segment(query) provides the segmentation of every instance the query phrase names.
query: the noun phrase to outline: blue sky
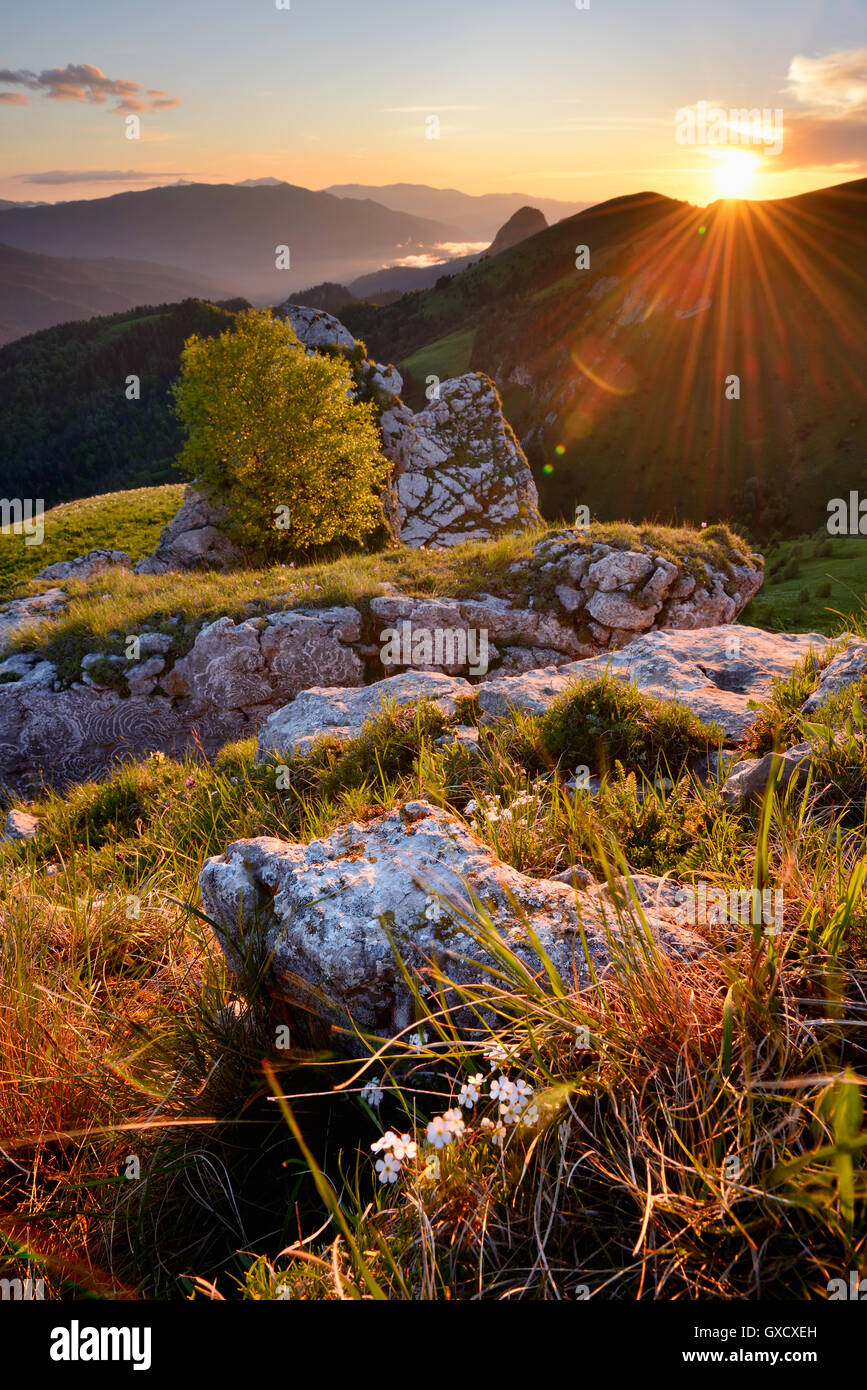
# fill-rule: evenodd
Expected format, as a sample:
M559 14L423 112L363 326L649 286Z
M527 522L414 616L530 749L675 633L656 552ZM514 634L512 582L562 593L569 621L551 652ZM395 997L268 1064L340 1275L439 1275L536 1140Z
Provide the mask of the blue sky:
M2 150L0 196L11 198L89 197L181 177L213 181L272 175L317 188L336 182L425 182L475 193L514 190L591 202L646 187L705 203L733 178L752 196L778 196L864 174L867 89L863 0L768 0L708 5L689 0L591 0L587 11L571 0L293 0L286 11L270 0L148 0L144 3L6 0L0 38ZM729 108L782 108L787 136L781 155L747 162L677 145L673 135L675 110L703 101ZM111 83L138 83L130 99L142 105L140 139L128 140L115 88L83 90L42 76L72 65L96 69ZM428 115L439 117L439 139L425 138Z

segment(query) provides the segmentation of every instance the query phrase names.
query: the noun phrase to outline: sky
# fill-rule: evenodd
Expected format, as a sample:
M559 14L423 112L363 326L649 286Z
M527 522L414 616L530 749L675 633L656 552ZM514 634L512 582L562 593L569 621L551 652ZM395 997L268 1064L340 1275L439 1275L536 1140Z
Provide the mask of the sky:
M4 0L0 41L0 197L20 201L88 198L176 181L229 182L269 175L315 189L338 183L425 183L475 194L513 191L588 203L649 189L704 205L722 196L781 197L867 175L867 7L864 0L591 0L585 9L572 0L140 0L126 5L115 0ZM128 138L129 117L139 118L138 139Z

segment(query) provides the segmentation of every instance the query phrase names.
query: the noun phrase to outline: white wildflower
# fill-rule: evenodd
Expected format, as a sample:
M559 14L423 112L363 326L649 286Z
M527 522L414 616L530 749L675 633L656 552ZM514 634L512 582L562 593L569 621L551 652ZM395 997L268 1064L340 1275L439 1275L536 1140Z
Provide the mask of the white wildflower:
M440 902L431 896L427 896L425 906L424 915L427 920L431 922L437 923L441 920L442 912L442 908Z
M451 1143L454 1136L452 1128L444 1116L437 1116L428 1124L426 1132L428 1143L436 1149L440 1149Z
M443 1116L443 1119L449 1128L454 1138L460 1138L466 1128L464 1119L459 1108L453 1108L446 1111Z
M501 1120L495 1123L489 1119L485 1118L481 1123L482 1128L490 1133L491 1142L497 1146L502 1147L506 1136L506 1129Z
M362 1100L366 1101L372 1108L378 1108L383 1098L383 1092L380 1082L380 1078L376 1077L370 1079L363 1087L360 1094Z
M458 1098L458 1104L463 1107L469 1109L479 1100L483 1081L482 1073L477 1073L461 1086Z
M387 1153L384 1157L378 1160L375 1165L375 1169L379 1175L379 1181L385 1183L394 1183L399 1175L401 1167L400 1162L393 1153Z

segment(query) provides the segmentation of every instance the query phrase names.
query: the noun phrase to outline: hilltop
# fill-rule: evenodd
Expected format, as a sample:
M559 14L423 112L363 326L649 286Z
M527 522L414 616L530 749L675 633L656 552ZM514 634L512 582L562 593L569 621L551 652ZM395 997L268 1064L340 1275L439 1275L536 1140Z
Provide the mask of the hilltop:
M704 210L651 193L612 200L561 222L442 284L384 307L350 305L343 314L347 325L377 355L399 363L411 400L421 398L427 377L474 369L490 373L501 390L506 411L529 457L545 515L570 515L578 502L600 517L655 517L662 521L734 519L765 539L772 531L812 532L825 520L827 499L859 485L867 445L867 358L861 325L867 312L867 182L858 181L798 197L765 203L718 203ZM726 399L727 379L738 376L739 399ZM586 245L589 268L575 268ZM783 499L776 485L781 475L789 482Z

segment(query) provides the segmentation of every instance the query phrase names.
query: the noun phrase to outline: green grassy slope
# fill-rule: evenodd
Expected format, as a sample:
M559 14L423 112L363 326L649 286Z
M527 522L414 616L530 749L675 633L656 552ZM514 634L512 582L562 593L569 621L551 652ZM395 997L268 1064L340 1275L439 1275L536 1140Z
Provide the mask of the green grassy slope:
M73 558L95 548L125 550L134 562L154 550L161 530L178 511L184 490L184 484L167 484L162 486L110 493L62 504L47 511L44 518L44 539L41 544L27 546L22 535L0 534L0 599L7 598L17 587L51 564Z
M867 599L867 537L831 537L821 532L814 536L783 542L767 549L765 581L761 591L744 612L741 621L773 630L834 632L847 618L862 615Z

